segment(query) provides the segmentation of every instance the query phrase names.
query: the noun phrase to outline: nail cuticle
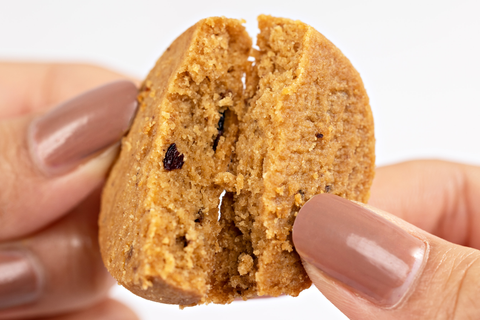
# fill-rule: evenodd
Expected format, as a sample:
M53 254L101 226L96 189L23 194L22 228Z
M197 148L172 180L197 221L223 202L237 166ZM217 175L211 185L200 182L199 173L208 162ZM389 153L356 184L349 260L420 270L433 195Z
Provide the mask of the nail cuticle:
M30 157L30 158L35 166L40 172L44 174L49 175L49 171L41 160L36 149L37 146L34 140L35 130L36 126L35 123L37 119L33 119L27 130L27 142L28 150Z

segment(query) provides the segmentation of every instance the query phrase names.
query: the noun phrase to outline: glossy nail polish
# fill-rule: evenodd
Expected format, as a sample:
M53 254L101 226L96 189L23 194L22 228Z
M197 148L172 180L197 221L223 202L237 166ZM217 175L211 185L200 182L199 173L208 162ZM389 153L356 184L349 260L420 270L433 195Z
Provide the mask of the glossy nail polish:
M365 298L381 306L391 307L397 304L407 293L423 265L426 247L425 243L377 214L355 203L334 195L322 194L314 197L303 206L296 219L293 230L293 240L297 251L303 259L329 276L343 283Z
M25 253L13 250L0 250L0 309L4 309L19 305L25 304L36 300L40 294L41 284L39 272L34 268L32 259L25 254Z
M87 92L61 104L46 114L34 120L31 124L29 130L29 143L32 156L34 161L41 170L49 175L61 174L68 171L117 142L128 129L136 111L137 104L136 99L137 89L132 82L123 80L110 83Z

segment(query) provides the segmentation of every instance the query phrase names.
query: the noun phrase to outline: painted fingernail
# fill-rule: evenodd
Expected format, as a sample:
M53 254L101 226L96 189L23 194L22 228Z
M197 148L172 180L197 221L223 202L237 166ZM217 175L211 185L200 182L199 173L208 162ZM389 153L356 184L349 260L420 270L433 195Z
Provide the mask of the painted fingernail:
M4 309L33 302L38 298L40 294L41 284L39 272L34 268L32 259L24 253L14 250L0 250L0 309Z
M38 118L31 123L29 130L29 139L30 149L35 162L41 170L50 175L60 174L70 170L118 141L128 129L135 113L137 105L136 99L137 91L136 87L131 81L119 80L94 89L61 104L48 113Z
M422 267L426 248L425 243L377 214L355 203L334 195L321 194L314 197L304 205L298 214L293 229L293 240L297 251L304 260L322 271L327 275L341 282L363 297L381 306L392 307L401 301L408 291Z

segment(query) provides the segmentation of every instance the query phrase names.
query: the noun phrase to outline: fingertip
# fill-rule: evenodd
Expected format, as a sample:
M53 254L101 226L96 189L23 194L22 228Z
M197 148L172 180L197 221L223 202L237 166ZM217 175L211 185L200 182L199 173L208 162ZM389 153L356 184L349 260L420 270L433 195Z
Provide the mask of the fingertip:
M128 307L122 303L116 300L111 299L107 299L105 302L100 305L97 312L99 320L136 320L140 318Z
M308 275L317 288L350 319L425 319L436 318L440 315L447 315L452 318L474 318L478 314L479 306L471 301L478 301L480 294L476 281L480 274L480 251L453 244L427 233L388 213L364 204L355 204L359 207L352 211L351 206L338 203L332 206L325 201L316 202L316 206L305 204L297 216L299 225L294 230L297 234L294 241ZM319 221L318 216L333 216L330 221ZM377 222L368 227L371 214ZM356 219L345 218L346 214ZM347 240L338 242L338 238ZM325 252L325 247L332 252Z
M28 141L31 158L39 170L49 177L56 176L66 173L110 146L117 143L130 126L137 109L137 87L131 81L123 80L118 80L91 90L61 104L47 113L33 120L28 129Z
M56 316L52 318L49 318L49 320L86 320L84 319L93 320L138 320L139 318L132 310L125 305L115 300L111 299L106 299L98 304L86 310L74 313L64 315Z
M68 212L104 181L110 167L118 153L120 139L128 130L136 112L137 104L136 98L137 88L131 81L119 80L95 89L64 103L47 114L35 119L31 116L6 121L0 124L0 132L4 133L0 145L0 195L0 237L0 241L24 236L52 222ZM13 140L6 139L7 136L18 137Z
M366 207L331 194L322 194L314 197L302 207L296 219L293 231L293 240L298 253L308 265L310 271L318 280L322 274L333 279L364 299L368 300L382 308L392 308L399 304L408 293L424 264L426 247L423 241L413 236L395 224L370 210ZM317 286L325 283L316 281Z
M64 313L89 307L105 299L114 281L106 269L101 259L98 244L98 226L97 226L100 190L97 190L66 216L48 227L39 232L21 240L3 243L0 247L0 319L26 317ZM11 302L1 300L6 295Z

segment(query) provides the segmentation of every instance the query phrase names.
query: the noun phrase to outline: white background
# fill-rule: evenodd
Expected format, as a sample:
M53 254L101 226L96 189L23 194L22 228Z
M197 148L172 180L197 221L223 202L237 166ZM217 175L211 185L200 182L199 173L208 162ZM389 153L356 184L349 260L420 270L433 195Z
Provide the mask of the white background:
M299 19L315 27L341 49L361 74L370 97L376 125L377 149L377 164L382 165L417 158L438 158L480 164L480 18L480 1L371 1L303 0L183 1L78 1L0 0L0 60L85 62L98 64L142 79L170 42L187 28L201 18L216 15L246 19L249 32L256 35L256 16L261 13ZM262 319L266 318L287 319L347 319L314 288L304 292L297 298L288 297L233 303L228 306L211 305L180 310L175 306L162 305L141 299L118 286L112 291L112 295L130 306L144 319Z

